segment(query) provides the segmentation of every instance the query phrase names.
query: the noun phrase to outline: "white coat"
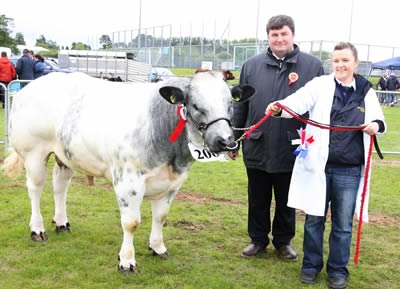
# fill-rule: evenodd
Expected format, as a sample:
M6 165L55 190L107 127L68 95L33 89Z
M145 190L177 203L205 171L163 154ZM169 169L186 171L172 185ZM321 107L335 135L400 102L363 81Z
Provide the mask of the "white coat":
M325 167L327 162L329 151L329 130L307 125L306 127L307 137L313 136L315 141L309 146L308 154L305 158L297 157L294 167L289 191L288 202L288 206L299 209L310 215L320 216L324 216L324 212L326 200L326 184ZM330 117L335 89L334 74L314 78L298 91L279 102L285 106L300 114L309 111L310 119L326 124L330 124ZM375 91L371 88L365 97L365 124L375 120L380 120L384 121L383 113L380 107ZM363 137L365 161L361 171L362 175L358 192L356 207L357 218L359 218L361 199L364 181L365 170L370 140L370 136L365 133ZM364 204L363 217L363 221L368 222L369 180L368 179L366 196ZM290 115L283 110L281 117L290 117Z

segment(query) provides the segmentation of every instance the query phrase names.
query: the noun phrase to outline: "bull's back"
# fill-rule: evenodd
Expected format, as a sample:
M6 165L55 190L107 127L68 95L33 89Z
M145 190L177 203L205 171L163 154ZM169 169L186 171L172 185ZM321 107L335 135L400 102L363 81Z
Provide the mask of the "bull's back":
M56 73L52 73L36 80L30 83L26 86L14 96L11 110L9 127L11 144L16 148L26 146L31 142L33 146L35 141L48 142L54 141L56 125L65 113L65 108L69 106L70 98L66 89L68 85L65 78L66 74Z

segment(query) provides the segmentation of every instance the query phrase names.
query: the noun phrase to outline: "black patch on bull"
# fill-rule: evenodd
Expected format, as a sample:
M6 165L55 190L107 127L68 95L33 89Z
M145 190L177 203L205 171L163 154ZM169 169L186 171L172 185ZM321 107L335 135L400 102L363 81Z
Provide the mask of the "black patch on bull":
M125 208L129 206L128 202L123 198L120 198L119 201L119 206L121 207L125 207Z

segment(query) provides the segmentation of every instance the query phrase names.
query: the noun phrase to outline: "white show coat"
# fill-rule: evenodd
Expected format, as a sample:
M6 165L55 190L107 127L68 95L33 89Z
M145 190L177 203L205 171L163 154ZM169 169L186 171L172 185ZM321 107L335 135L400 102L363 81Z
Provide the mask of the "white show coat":
M326 199L326 184L325 167L327 162L329 150L329 130L306 125L307 138L312 135L315 141L309 146L308 154L305 158L297 157L295 162L289 191L288 206L302 210L307 214L319 216L324 216L325 203ZM295 93L280 101L281 104L300 114L309 111L310 119L325 124L329 124L335 88L334 74L317 77L309 82ZM375 91L371 88L365 97L365 124L375 120L382 120L384 123L384 117L377 98ZM370 140L370 136L364 132L363 140L364 146L365 163L362 167L360 183L356 205L356 209L357 219L359 217L365 170ZM367 191L364 205L363 216L363 221L368 222L369 180L368 178ZM283 110L281 117L290 117L290 115Z

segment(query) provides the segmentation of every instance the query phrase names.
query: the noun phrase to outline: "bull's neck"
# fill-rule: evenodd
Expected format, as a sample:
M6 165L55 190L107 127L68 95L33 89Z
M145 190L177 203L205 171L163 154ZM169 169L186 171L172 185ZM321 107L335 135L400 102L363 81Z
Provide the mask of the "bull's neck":
M170 104L160 97L156 97L150 107L151 129L152 129L150 142L153 146L152 151L156 152L156 154L161 162L168 162L168 164L172 165L177 172L180 172L187 169L194 161L190 153L188 146L188 142L187 127L175 142L170 142L169 137L176 127L179 121L179 118L177 114L177 106ZM157 160L155 158L152 165L156 165Z

